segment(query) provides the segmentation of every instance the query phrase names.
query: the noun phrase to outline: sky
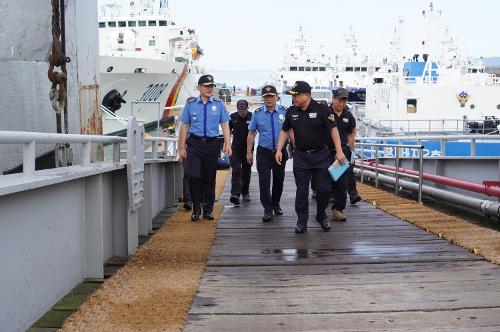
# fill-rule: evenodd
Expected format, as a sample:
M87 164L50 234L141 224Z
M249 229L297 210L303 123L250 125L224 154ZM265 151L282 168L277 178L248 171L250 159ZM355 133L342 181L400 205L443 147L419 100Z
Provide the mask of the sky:
M344 37L351 25L358 40L361 50L367 53L382 55L388 53L390 40L399 17L403 17L405 21L405 45L409 48L416 47L424 32L424 22L421 10L428 8L429 0L358 0L354 1L322 0L216 0L209 1L189 0L170 0L169 5L172 18L177 24L193 28L199 33L199 42L205 53L203 63L208 71L270 71L278 69L283 61L286 42L298 32L298 27L301 26L313 49L319 49L319 45L323 45L325 50L332 58L345 50ZM500 56L500 45L498 41L500 30L500 0L434 0L435 10L443 10L444 21L457 39L461 54L469 56Z

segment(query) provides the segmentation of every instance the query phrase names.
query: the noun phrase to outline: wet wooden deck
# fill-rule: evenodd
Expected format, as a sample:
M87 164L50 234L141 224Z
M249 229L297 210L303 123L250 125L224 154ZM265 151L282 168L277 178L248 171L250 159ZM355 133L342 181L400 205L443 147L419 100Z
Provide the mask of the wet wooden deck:
M347 223L333 223L331 232L325 234L314 220L315 201L311 200L310 217L307 234L295 235L293 230L296 220L294 209L295 186L292 173L287 171L282 206L285 214L266 224L260 222L263 212L259 202L257 173L253 173L251 188L253 202L234 209L229 202L229 179L220 201L227 206L220 220L208 264L197 294L191 307L185 331L377 331L381 330L428 331L432 330L475 331L500 331L500 268L461 248L385 213L366 203L346 208Z

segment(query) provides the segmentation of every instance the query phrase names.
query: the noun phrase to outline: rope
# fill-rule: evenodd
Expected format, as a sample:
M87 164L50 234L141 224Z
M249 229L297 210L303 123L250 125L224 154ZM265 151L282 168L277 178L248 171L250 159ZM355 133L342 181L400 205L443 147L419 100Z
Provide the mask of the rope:
M52 84L49 96L53 109L59 117L63 112L65 116L64 122L65 133L68 133L68 125L66 103L67 96L66 89L67 74L66 63L70 61L63 53L61 41L61 15L60 0L51 0L52 8L52 52L49 56L49 64L48 77ZM56 71L55 67L60 67L60 71Z

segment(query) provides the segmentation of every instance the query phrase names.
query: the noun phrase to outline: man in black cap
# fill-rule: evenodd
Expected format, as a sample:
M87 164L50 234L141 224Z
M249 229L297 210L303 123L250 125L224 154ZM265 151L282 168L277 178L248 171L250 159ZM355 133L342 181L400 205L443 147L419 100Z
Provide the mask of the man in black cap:
M329 139L333 140L338 152L335 157L342 165L346 159L342 151L339 134L334 120L330 115L328 107L320 104L311 98L311 87L307 82L297 81L293 87L287 93L292 95L293 105L288 109L279 139L277 150L275 157L277 162L281 164L283 157L281 151L289 136L288 131L293 130L295 148L293 170L297 189L295 203L295 208L298 218L297 225L295 229L295 233L303 233L307 231L308 211L308 198L311 176L315 173L317 181L317 208L316 219L324 231L329 231L331 227L325 212L329 202L329 193L331 188L328 170L330 163L330 154L327 145Z
M215 184L217 165L220 149L218 138L219 134L219 124L222 128L224 139L224 154L231 156L230 134L228 122L230 114L225 110L223 101L213 96L214 79L212 75L202 75L198 81L198 89L200 96L188 100L181 117L182 124L178 141L180 162L186 160L185 164L189 178L189 184L193 208L191 220L195 222L199 220L203 204L203 218L207 220L214 220L213 207L215 199Z
M278 164L275 159L275 154L278 144L278 140L283 123L285 119L286 109L282 106L277 104L277 98L278 94L275 86L267 85L262 88L262 97L264 101L264 105L254 111L251 122L249 126L249 132L247 140L247 162L253 163L253 150L254 140L258 131L259 135L256 160L259 179L260 200L264 210L263 222L271 222L273 219L273 213L278 216L283 214L280 204L285 174L286 153L282 163ZM271 182L271 172L272 174L272 191L270 190Z
M343 88L338 88L333 93L333 97L331 109L332 114L336 122L339 131L342 149L347 158L351 159L351 154L355 147L356 121L354 117L347 107L348 95L348 91ZM349 177L353 172L351 168L341 176L337 181L333 181L332 187L333 191L332 220L337 221L346 221L346 217L343 212L346 205L346 188ZM355 182L350 184L355 188L350 188L349 192L351 204L354 204L361 199L356 192ZM330 158L333 163L335 152L333 150Z
M232 147L231 166L232 170L231 189L231 195L230 200L233 204L238 205L240 204L240 195L242 195L243 201L248 202L251 200L249 194L249 187L251 175L251 164L246 160L247 147L248 126L252 118L252 113L248 111L248 102L243 99L237 101L237 112L231 113L230 118L229 125L232 136L233 134Z

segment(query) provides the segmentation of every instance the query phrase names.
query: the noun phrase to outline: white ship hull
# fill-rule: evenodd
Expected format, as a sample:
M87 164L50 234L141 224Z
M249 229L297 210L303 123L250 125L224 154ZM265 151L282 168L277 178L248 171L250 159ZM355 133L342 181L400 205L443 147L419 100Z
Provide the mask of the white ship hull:
M108 92L115 89L122 94L126 91L123 98L126 102L114 115L125 120L130 116L135 116L142 123L146 124L153 123L160 119L165 119L177 115L188 98L196 95L195 74L189 73L189 67L186 63L172 61L106 56L100 56L100 69L101 97L105 97ZM103 130L105 134L115 133L125 129L125 125L110 115L103 114ZM176 107L175 109L165 109L166 107Z

